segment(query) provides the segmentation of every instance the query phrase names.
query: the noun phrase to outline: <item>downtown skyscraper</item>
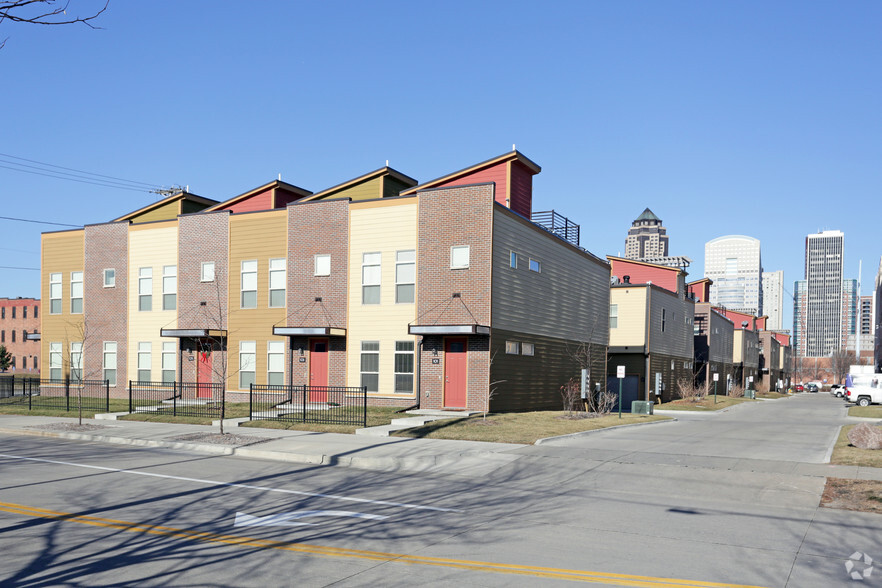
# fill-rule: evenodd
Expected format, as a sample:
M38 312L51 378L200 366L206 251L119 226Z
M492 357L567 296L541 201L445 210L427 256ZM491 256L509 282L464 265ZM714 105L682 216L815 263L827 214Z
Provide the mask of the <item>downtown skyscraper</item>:
M826 357L846 347L850 329L853 334L856 299L856 280L844 280L844 234L840 231L823 231L816 234L808 235L805 242L805 280L796 282L794 289L794 340L796 353L804 357Z
M760 241L751 237L739 235L730 235L713 239L705 244L705 276L713 281L710 287L710 303L727 309L759 316L763 313L762 265L760 247Z

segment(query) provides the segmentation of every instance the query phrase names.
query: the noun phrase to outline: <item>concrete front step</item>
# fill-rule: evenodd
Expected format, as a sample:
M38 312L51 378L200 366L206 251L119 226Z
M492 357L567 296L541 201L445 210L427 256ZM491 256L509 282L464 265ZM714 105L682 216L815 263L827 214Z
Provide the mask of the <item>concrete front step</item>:
M407 411L407 414L416 414L417 416L395 419L388 425L364 428L355 430L355 434L360 435L383 437L388 437L392 432L405 429L419 427L433 421L467 417L473 414L478 414L474 411L448 411L424 409L419 410Z

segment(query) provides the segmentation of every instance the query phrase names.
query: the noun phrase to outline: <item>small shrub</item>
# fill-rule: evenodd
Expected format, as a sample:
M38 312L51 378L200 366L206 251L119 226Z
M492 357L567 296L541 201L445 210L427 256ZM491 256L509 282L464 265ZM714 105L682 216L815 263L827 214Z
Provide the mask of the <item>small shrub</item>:
M740 398L744 396L744 388L739 385L733 385L731 389L728 394L728 396L736 398Z

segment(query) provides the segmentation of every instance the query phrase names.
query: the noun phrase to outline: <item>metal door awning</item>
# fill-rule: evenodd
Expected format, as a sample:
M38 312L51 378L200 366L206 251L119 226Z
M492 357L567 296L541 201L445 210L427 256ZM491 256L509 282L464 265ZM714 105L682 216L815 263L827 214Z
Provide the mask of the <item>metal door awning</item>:
M476 324L460 324L456 325L452 324L429 324L425 325L409 325L408 329L408 333L412 335L490 335L490 327Z
M346 329L342 328L326 326L300 327L287 327L273 326L273 335L293 337L298 336L327 336L346 337Z
M219 329L166 329L164 328L160 330L160 335L163 337L182 338L227 338L227 331Z

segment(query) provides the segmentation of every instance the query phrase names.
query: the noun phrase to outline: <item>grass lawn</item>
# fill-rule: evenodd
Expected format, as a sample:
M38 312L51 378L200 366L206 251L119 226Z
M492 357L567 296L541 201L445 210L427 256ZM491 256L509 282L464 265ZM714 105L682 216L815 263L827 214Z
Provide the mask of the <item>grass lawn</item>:
M745 402L754 402L754 400L742 398L723 396L717 396L717 401L715 404L713 395L709 395L698 402L686 399L680 399L654 406L656 410L675 410L698 411L719 410Z
M847 434L855 425L842 427L829 463L837 465L849 465L865 467L882 467L882 450L878 450L860 449L850 445Z
M0 400L0 414L12 414L33 416L71 417L76 419L79 415L76 407L76 398L71 396L70 403L71 411L49 409L40 407L38 397L33 397L33 410L28 410L27 399L22 402L11 403ZM109 404L109 412L121 412L128 410L128 399L110 399ZM100 413L108 412L102 409L97 411L93 410L83 409L82 417L92 419L97 412ZM21 396L15 399L20 400Z
M789 396L787 394L775 392L771 392L763 393L757 392L756 394L757 398L770 399L776 399L785 397Z
M848 416L857 417L878 418L882 419L882 406L874 405L865 407L853 406L848 409Z
M424 438L467 440L508 443L531 444L538 439L626 424L642 423L670 419L659 415L639 415L623 414L620 420L617 414L594 418L566 418L565 413L558 411L539 411L535 412L490 414L485 422L481 414L465 418L436 421L419 428L408 429L393 433L394 436ZM574 413L581 416L586 413Z
M282 429L334 433L353 434L361 425L354 426L348 425L332 425L312 423L303 423L268 420L258 420L242 423L242 427ZM367 407L367 427L389 425L394 418L405 418L412 415L396 412L401 409L390 407Z

